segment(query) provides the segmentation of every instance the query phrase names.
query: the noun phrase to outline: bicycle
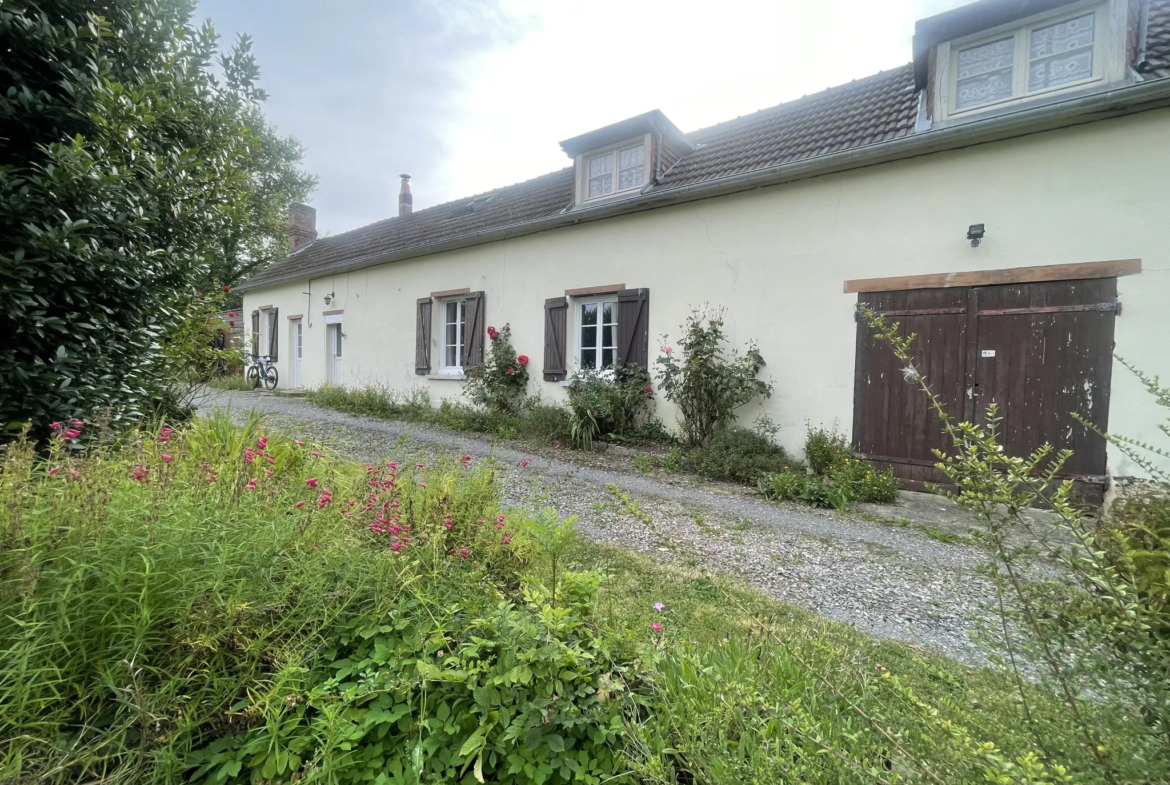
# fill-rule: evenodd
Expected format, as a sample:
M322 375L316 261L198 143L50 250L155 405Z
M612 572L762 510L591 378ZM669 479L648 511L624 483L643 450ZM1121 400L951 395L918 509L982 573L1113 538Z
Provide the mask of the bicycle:
M256 357L249 365L245 374L246 380L251 389L256 389L262 381L266 389L273 390L278 386L278 371L271 361L270 355Z

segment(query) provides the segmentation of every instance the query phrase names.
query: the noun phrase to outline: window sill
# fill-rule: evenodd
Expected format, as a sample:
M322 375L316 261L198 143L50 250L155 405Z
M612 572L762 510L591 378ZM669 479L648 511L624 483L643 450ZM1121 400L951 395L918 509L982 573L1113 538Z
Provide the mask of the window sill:
M429 380L458 381L462 381L466 379L465 374L460 371L458 372L442 372L429 374L425 377Z

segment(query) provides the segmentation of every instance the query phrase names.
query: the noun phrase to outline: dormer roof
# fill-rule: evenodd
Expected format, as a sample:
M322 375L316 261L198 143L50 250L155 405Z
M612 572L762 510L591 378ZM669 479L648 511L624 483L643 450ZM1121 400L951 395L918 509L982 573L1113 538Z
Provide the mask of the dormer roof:
M658 109L650 111L585 133L560 142L561 149L568 155L572 157L615 144L649 133L661 133L665 141L673 147L681 149L690 149L692 146L686 135Z

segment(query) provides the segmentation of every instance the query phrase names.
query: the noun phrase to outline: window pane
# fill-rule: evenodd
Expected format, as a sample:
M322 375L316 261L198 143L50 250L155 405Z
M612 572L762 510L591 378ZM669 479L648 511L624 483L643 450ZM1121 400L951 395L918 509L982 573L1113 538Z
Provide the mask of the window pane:
M338 358L342 356L342 351L343 337L341 325L337 325L335 328L335 333L336 345L335 354Z
M628 169L622 169L619 173L619 182L618 187L620 191L642 186L644 179L644 166L638 166Z
M457 358L457 347L453 345L449 345L444 348L444 367L455 367L458 365Z
M1086 79L1092 77L1093 67L1094 15L1090 13L1077 18L1032 31L1030 41L1029 90L1037 90Z
M591 159L589 163L589 177L595 177L612 172L613 158L611 153L605 155L596 157Z
M583 368L596 368L596 349L583 349L581 353L581 364Z
M614 363L614 349L602 349L602 368L610 368Z
M610 324L616 323L616 304L613 302L603 302L602 305L603 312L602 313L603 323Z
M619 155L619 168L624 169L636 166L641 166L644 162L644 147L640 145L639 146L621 151Z
M612 192L612 174L606 174L607 175L589 179L588 197L594 197L604 195Z
M459 326L455 323L448 323L445 327L445 332L444 345L454 345L457 343L458 335L457 331Z
M602 329L602 346L612 348L616 345L614 339L614 327L610 325L605 325Z
M582 305L582 325L597 325L597 303L588 303Z
M596 348L597 344L597 326L583 326L581 330L581 348Z
M968 108L1008 98L1012 96L1012 78L1015 38L1011 37L968 49L959 51L956 84L956 109Z
M446 315L446 322L453 323L458 321L458 302L448 302L445 307Z
M1094 13L1089 13L1082 16L1042 28L1035 29L1031 33L1029 57L1035 59L1061 54L1093 45L1094 37Z

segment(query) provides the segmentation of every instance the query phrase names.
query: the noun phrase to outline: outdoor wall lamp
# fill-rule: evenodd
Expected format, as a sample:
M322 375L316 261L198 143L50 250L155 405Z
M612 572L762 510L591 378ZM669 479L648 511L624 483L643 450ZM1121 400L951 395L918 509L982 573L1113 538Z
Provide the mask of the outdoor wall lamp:
M332 292L324 295L324 301L326 305L330 305L334 297L334 295Z
M971 247L978 247L985 233L985 228L983 223L970 225L966 236L971 242Z

